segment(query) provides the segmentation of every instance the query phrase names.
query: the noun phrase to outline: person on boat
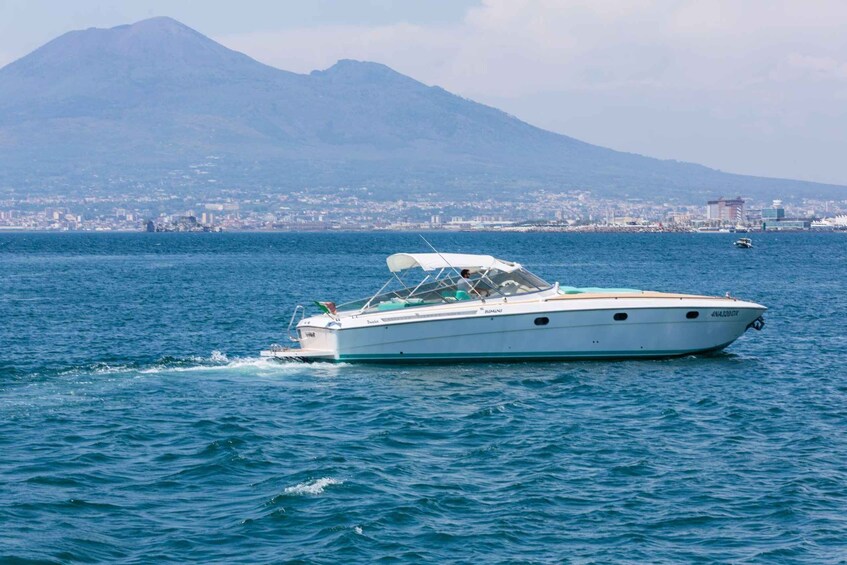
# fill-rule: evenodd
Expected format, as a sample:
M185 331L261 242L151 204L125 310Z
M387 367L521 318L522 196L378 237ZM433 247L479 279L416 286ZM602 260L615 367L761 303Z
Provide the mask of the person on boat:
M473 294L473 286L469 278L470 277L470 273L469 269L463 269L460 274L461 276L457 283L457 290L464 291L469 294Z
M478 297L483 298L483 292L481 292L479 288L476 288L470 279L470 273L469 269L463 269L460 273L460 277L456 285L457 291L457 298L459 298L458 292L462 292L467 293L468 298L463 298L465 300ZM485 296L489 293L485 292Z

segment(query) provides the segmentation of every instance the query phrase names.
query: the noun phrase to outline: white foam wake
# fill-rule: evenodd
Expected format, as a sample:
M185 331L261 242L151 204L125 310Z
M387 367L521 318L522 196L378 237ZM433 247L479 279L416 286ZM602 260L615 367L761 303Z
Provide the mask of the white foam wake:
M285 488L285 494L302 495L315 495L322 494L327 486L343 484L343 481L328 477L324 477L313 481L309 481Z
M151 365L139 367L132 364L120 364L94 363L86 366L72 367L59 371L59 375L65 377L75 377L95 375L113 375L128 374L143 375L154 374L199 373L224 374L228 373L272 377L306 372L315 377L335 377L341 368L349 365L342 363L318 363L312 364L295 361L281 361L276 359L263 357L230 357L225 353L214 349L208 357L194 356L184 358L164 357Z
M217 350L212 350L209 360L211 362L221 363L225 363L230 362L226 354L221 352Z
M144 369L138 372L148 374L157 373L206 372L230 371L235 370L278 372L288 372L292 370L301 369L305 364L296 362L282 363L272 359L259 357L237 358L230 358L225 354L215 350L209 358L190 358L191 363L186 365L175 365L165 364Z

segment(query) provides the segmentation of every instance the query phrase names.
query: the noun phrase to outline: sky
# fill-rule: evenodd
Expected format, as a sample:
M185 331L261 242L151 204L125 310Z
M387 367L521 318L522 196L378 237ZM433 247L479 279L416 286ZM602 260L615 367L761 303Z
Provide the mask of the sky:
M695 162L729 172L847 184L847 0L239 0L51 0L0 0L0 67L67 31L92 27L109 27L161 15L170 16L229 47L270 65L297 73L326 68L343 58L381 62L416 79L503 110L534 125L606 147L667 159Z

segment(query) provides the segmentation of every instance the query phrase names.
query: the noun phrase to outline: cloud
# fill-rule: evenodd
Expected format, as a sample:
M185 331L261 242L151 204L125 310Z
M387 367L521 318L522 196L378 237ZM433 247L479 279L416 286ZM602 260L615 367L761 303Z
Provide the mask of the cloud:
M770 73L769 77L775 81L797 81L808 80L841 81L847 80L847 63L831 57L810 56L797 53L790 53L779 66Z
M704 87L719 81L745 84L770 79L792 53L811 58L831 58L833 50L843 54L847 38L840 30L847 19L847 2L823 0L801 1L653 0L490 0L468 10L462 23L426 26L403 23L379 26L336 25L217 37L222 42L272 65L301 72L329 66L338 59L351 58L380 61L423 80L466 93L486 92L501 96L514 96L543 89L610 88L649 84L659 87ZM831 74L831 78L841 78L840 70ZM796 48L801 45L806 49L800 54Z

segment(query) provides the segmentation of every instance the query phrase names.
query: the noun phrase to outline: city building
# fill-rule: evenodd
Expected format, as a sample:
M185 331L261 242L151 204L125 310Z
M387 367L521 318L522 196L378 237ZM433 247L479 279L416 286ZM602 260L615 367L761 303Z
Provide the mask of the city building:
M766 208L762 209L762 218L763 222L772 221L782 221L785 217L785 210L782 204L782 200L773 200L773 204L771 208Z
M773 220L769 221L763 221L762 228L766 231L798 231L811 229L811 221L803 219L783 219L776 221Z
M811 220L800 218L786 218L785 211L781 200L774 200L771 208L764 208L762 211L762 229L766 231L789 231L808 230L811 226Z
M744 221L744 201L739 197L727 200L722 197L717 200L708 201L707 216L708 220L716 222L734 224Z

